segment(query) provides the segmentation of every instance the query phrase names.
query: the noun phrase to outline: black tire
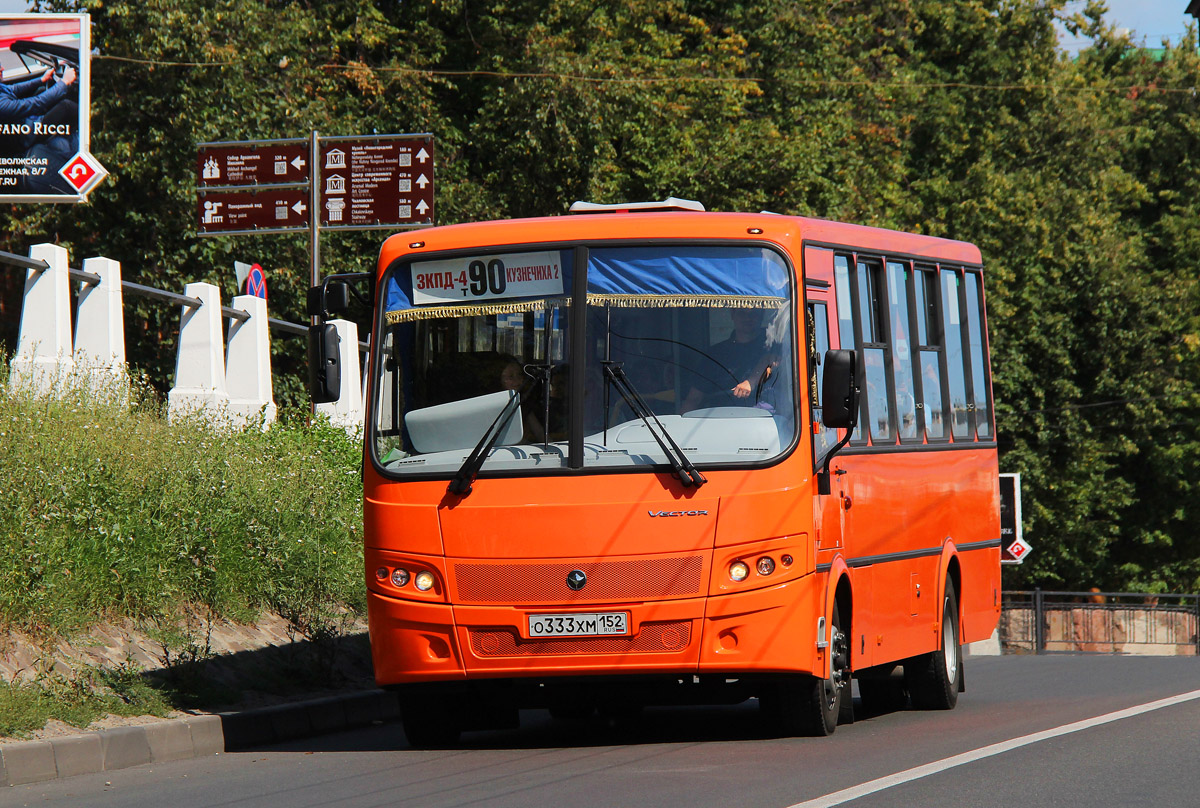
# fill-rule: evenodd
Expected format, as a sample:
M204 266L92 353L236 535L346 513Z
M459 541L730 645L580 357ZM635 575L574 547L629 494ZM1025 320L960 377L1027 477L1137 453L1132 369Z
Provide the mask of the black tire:
M782 736L796 736L801 735L819 737L831 735L836 729L844 701L849 698L849 641L842 632L839 608L835 605L831 621L829 653L833 656L833 678L802 675L788 677L777 682L760 697L760 707L775 730Z
M955 708L963 677L963 661L959 636L959 619L957 595L952 585L947 581L942 617L940 647L938 651L907 659L904 664L904 680L914 707L927 710L947 710Z
M426 695L421 697L405 697L400 700L401 723L410 746L417 749L443 748L457 746L462 730L462 718L456 706L445 696Z

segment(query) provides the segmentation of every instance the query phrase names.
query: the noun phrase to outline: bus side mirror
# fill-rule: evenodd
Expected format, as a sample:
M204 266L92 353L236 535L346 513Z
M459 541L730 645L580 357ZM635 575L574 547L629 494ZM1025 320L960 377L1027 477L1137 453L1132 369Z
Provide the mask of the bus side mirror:
M339 282L328 282L320 286L310 287L307 298L307 308L309 316L326 318L346 311L349 307L349 288L347 284Z
M825 356L822 392L822 421L824 426L839 429L853 429L857 424L859 409L859 390L856 383L856 356L854 351L846 350L828 350Z
M309 327L308 336L308 366L309 390L314 403L327 403L337 401L340 395L340 337L335 326L327 322Z

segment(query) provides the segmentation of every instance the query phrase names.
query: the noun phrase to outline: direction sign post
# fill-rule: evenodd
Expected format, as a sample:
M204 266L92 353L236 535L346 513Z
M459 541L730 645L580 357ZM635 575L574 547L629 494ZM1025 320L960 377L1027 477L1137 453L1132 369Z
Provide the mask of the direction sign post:
M319 285L320 231L325 230L399 229L432 226L434 218L434 146L431 134L321 137L314 129L307 138L201 143L197 159L197 214L199 234L205 236L309 232L312 286Z

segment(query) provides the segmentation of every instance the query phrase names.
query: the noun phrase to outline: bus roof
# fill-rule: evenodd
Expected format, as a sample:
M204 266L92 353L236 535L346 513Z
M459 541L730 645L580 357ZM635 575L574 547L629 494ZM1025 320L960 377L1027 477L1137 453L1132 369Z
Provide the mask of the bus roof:
M443 226L393 235L385 241L380 254L380 272L401 256L481 247L611 240L757 239L778 243L798 258L803 245L842 247L884 254L903 255L937 261L975 265L982 264L979 248L967 242L814 218L761 213L688 212L654 212L602 213L523 219L499 220Z

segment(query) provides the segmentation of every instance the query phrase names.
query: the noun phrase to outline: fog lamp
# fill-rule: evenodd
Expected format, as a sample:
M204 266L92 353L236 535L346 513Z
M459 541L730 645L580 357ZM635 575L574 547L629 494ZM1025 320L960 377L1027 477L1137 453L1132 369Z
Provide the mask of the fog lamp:
M733 581L738 582L745 580L748 576L749 572L748 566L743 561L736 561L730 565L729 572L729 576Z
M385 567L381 567L376 570L376 576L378 580L382 581L386 580L389 576L389 570Z
M406 569L398 568L391 573L391 581L394 586L399 587L403 587L409 582L410 574Z
M416 574L414 581L416 588L420 591L428 591L433 588L435 580L433 574L427 571L423 571Z
M756 567L759 574L765 576L772 574L777 566L773 558L764 556L758 559Z

